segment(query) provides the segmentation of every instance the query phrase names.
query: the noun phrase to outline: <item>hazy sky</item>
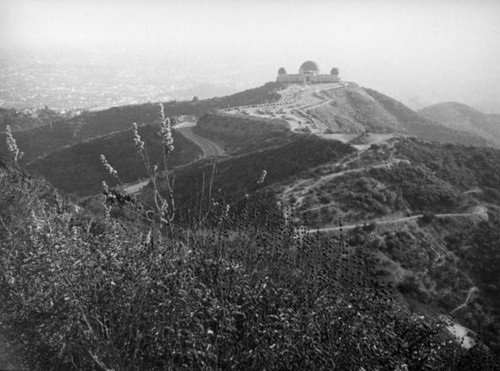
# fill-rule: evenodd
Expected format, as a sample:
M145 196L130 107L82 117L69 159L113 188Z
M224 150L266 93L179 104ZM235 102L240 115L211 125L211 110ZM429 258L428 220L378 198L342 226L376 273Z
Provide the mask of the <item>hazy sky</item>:
M295 72L305 59L316 60L325 74L334 66L340 68L342 78L375 89L399 99L413 107L441 101L459 101L486 110L500 112L500 0L328 0L202 0L196 1L100 0L0 0L0 42L4 49L13 47L70 50L96 49L125 51L132 53L146 50L152 55L161 54L178 58L190 58L192 65L240 65L246 72L245 79L257 85L274 79L278 68L284 66L288 72Z

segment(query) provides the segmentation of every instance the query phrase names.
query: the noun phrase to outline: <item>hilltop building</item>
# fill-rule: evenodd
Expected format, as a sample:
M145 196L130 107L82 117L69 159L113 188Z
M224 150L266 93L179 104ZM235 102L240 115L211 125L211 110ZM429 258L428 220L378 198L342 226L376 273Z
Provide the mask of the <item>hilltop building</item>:
M321 74L318 66L316 62L312 61L305 61L300 67L298 74L287 74L286 70L282 66L278 71L277 82L304 83L333 83L339 81L339 68L332 68L330 74Z

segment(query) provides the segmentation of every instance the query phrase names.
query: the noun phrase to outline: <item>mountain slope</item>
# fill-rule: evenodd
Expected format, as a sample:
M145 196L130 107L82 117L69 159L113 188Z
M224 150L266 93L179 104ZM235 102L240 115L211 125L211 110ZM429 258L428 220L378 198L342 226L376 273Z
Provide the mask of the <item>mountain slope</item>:
M4 169L0 158L0 250L1 285L0 296L0 332L8 336L9 348L26 354L24 369L90 370L96 368L122 370L134 365L142 370L189 369L351 369L355 368L398 369L467 369L494 370L497 364L481 346L470 350L460 348L433 313L423 316L410 312L380 272L384 267L377 259L377 249L335 238L309 236L300 241L275 205L260 202L258 197L245 197L245 204L217 211L200 226L196 223L186 230L175 223L172 233L162 232L132 199L106 198L106 205L114 210L103 216L103 200L96 214L64 204L57 194L45 196L50 187L17 170L18 166ZM387 236L379 249L407 254L411 262L424 263L426 257L415 253L418 234L404 231L394 236ZM409 294L421 279L400 268L406 275L402 287ZM313 145L332 143L313 138ZM467 283L463 278L457 288L463 289ZM289 147L287 154L301 155ZM446 277L457 278L453 273L444 272Z
M56 151L66 146L74 145L82 141L107 135L114 132L118 132L129 129L134 121L138 124L153 124L158 121L159 115L158 104L145 104L117 107L95 112L84 112L79 116L71 118L59 118L49 122L45 120L45 125L41 124L34 128L16 133L16 139L19 146L26 153L21 164L26 164L35 159ZM282 86L273 82L260 87L243 91L229 96L198 101L172 101L164 103L165 115L169 117L181 115L202 115L211 110L226 107L245 104L254 104L273 101L279 97L275 92ZM9 110L4 113L0 112L0 118L4 117L0 122L6 121L4 125L10 124L14 128L27 128L31 127L23 122L29 119L20 115L14 116ZM6 150L4 134L0 134L0 150Z
M101 184L104 179L111 185L116 185L116 180L107 174L99 159L100 154L104 154L111 165L116 169L121 180L126 183L135 181L139 178L147 177L147 173L141 158L136 152L130 129L118 133L78 143L48 155L31 163L27 169L35 170L46 177L56 187L69 193L73 193L78 196L85 196L98 193L102 189ZM195 160L203 155L201 149L192 142L174 130L172 134L175 142L175 149L169 157L169 166L176 166L186 164ZM139 132L146 146L151 164L163 164L162 155L163 149L160 138L157 134L158 129L150 125L139 127Z
M424 117L395 100L373 90L359 87L352 83L314 85L305 87L296 85L288 86L270 82L263 86L225 97L198 101L170 102L163 104L166 116L201 116L199 124L192 129L194 133L208 138L222 146L228 154L239 155L289 143L291 132L303 133L330 134L332 139L340 139L333 134L354 136L368 132L376 135L389 136L394 134L416 136L427 140L474 145L488 145L487 141L473 133L448 128ZM82 195L98 190L100 181L96 183L99 172L87 171L100 166L96 158L107 148L122 154L113 163L120 168L124 182L133 181L145 175L133 159L127 167L123 161L134 155L131 145L131 139L127 132L134 121L149 128L144 130L153 138L159 115L158 103L118 107L96 112L86 112L76 117L56 121L28 130L16 132L15 137L20 148L25 154L21 161L32 169L39 171L57 186ZM174 164L185 164L199 157L199 148L183 137L178 137L176 147L184 160L173 160ZM0 149L5 148L5 140L0 137ZM362 144L368 146L370 142Z
M388 111L394 116L409 135L418 137L423 139L447 143L456 143L470 145L475 145L484 146L488 144L486 140L480 137L476 134L445 127L420 115L414 111L397 101L374 90L368 89L364 89Z
M358 87L355 83L342 83L322 84L306 86L290 85L279 91L280 97L278 101L266 104L241 106L223 110L225 114L235 117L253 117L263 119L278 119L287 121L292 130L299 132L310 132L318 134L360 134L366 132L382 134L396 133L419 137L424 139L450 143L457 143L475 145L487 145L487 141L476 135L466 132L445 127L422 116L399 102L372 89Z
M466 105L454 102L447 102L425 107L418 112L428 119L438 122L447 127L464 131L480 136L484 138L497 146L500 146L500 115L495 115L485 114Z

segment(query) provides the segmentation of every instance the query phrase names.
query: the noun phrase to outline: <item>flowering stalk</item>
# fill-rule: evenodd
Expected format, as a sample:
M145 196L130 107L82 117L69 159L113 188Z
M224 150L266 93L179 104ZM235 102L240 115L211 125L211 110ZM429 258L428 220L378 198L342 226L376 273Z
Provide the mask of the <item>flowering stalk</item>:
M100 159L102 164L110 175L114 177L118 180L119 180L117 171L109 164L106 158L102 153L100 156Z
M144 156L144 151L145 145L140 136L138 132L138 127L136 123L133 123L133 127L132 131L134 136L133 141L134 139L134 144L138 153L142 156Z
M159 132L164 150L163 155L164 169L166 180L169 200L170 202L170 209L169 204L155 189L155 202L158 210L161 216L161 220L168 225L171 225L175 215L175 201L173 188L174 180L170 181L168 169L168 155L174 150L173 139L171 128L171 120L165 116L164 106L160 102L159 106L160 110L160 132Z
M266 176L267 175L267 171L265 170L263 170L260 177L259 182L258 180L257 184L263 184Z
M171 129L171 124L170 119L165 117L163 104L160 104L160 116L161 124L160 135L162 139L162 142L164 149L165 156L169 156L167 155L174 150L173 139Z
M6 141L9 153L13 156L13 159L16 164L19 159L21 159L24 154L24 153L20 151L16 143L16 141L12 134L11 130L10 125L6 125Z

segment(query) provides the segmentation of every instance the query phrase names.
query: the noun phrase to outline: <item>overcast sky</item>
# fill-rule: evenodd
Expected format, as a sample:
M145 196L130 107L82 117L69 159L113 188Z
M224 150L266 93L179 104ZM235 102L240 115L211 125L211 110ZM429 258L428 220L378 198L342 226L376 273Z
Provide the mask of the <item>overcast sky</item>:
M195 58L194 65L228 64L241 65L250 74L246 78L257 85L274 79L278 68L282 66L289 72L296 72L303 60L314 59L325 73L335 66L340 68L342 78L375 89L399 99L413 107L441 101L458 101L487 110L500 112L500 0L328 0L182 0L177 1L123 0L0 0L0 41L4 50L11 48L53 48L58 51L95 49L127 51L131 53L144 51L184 58Z

